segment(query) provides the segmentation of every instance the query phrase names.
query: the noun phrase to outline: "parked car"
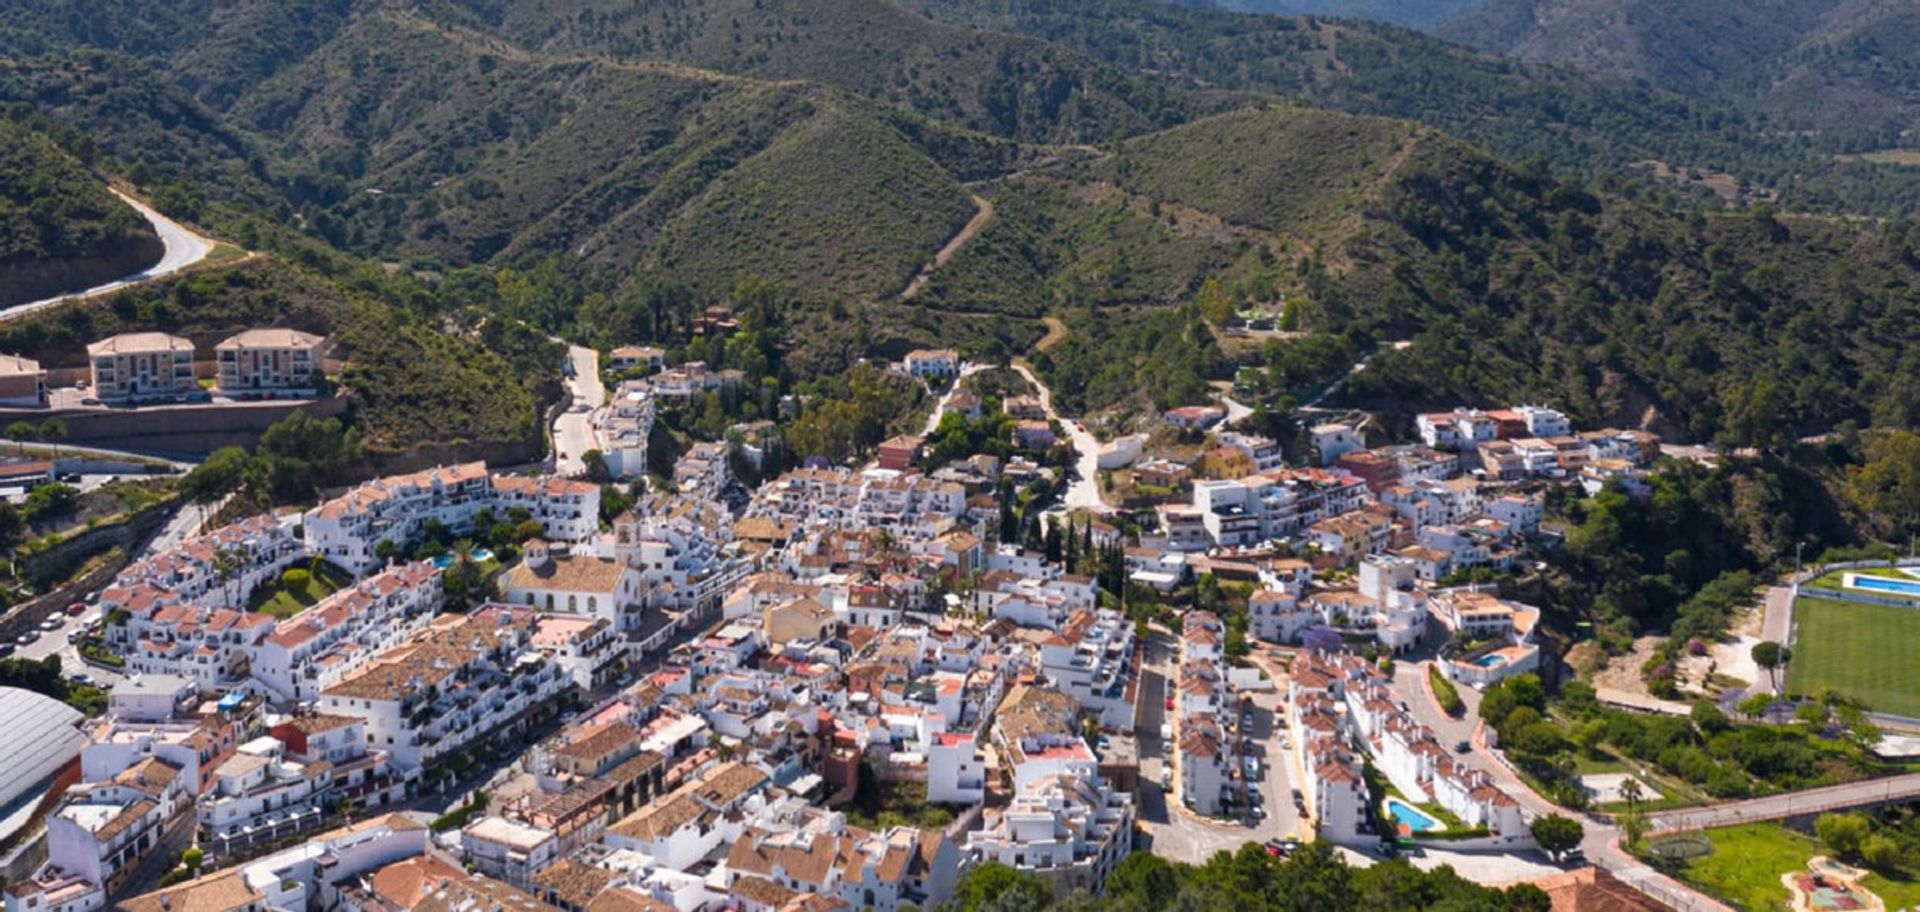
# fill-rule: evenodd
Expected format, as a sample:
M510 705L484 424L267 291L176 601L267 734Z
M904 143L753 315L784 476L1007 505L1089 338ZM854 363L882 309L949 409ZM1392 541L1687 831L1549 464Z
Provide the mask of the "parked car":
M15 652L15 643L0 641L0 658L10 657Z
M86 635L86 630L83 628L74 628L67 633L67 642L71 644L76 643Z
M74 675L70 678L71 683L78 686L92 686L95 682L89 673L82 672Z
M82 601L77 601L68 605L65 610L66 615L71 616L78 616L85 612L87 608L87 603Z
M1159 735L1162 742L1171 742L1173 738L1172 727L1169 722L1163 722L1160 727Z
M1454 752L1463 754L1471 752L1471 745L1469 741L1465 740L1459 740L1454 746Z
M1251 781L1259 778L1260 764L1256 757L1249 756L1244 758L1243 765L1247 779Z
M1172 770L1170 766L1163 765L1160 780L1160 784L1163 790L1171 790Z
M64 622L64 615L44 619L39 625L40 629L46 631L50 631L58 629Z
M19 634L15 641L20 645L27 645L36 641L40 636L40 631L33 629L29 629Z

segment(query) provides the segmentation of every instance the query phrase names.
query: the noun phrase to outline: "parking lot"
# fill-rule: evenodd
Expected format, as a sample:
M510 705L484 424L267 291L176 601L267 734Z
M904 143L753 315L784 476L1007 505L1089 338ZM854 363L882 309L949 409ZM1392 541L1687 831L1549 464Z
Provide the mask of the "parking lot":
M1242 808L1237 821L1211 820L1172 806L1173 793L1161 785L1170 763L1169 746L1161 739L1161 727L1170 714L1164 706L1174 657L1172 636L1156 630L1149 640L1141 681L1139 819L1151 842L1151 852L1171 860L1199 864L1220 851L1237 851L1242 844L1308 837L1292 800L1291 767L1281 746L1287 736L1278 711L1280 696L1272 691L1253 694L1252 722L1243 745L1245 754L1257 760L1258 776L1250 783L1259 795L1259 815ZM1245 762L1236 760L1244 776Z

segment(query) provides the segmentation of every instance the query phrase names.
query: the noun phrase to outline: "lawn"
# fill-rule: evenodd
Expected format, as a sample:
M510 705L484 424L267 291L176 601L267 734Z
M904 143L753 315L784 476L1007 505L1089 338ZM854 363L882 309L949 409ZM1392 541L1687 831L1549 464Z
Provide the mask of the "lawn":
M882 830L899 825L933 828L944 827L955 818L951 808L926 802L926 784L911 782L881 782L870 766L864 764L854 800L842 808L851 824L872 830Z
M1920 663L1912 659L1920 650L1920 610L1804 597L1795 604L1796 642L1788 676L1788 690L1795 693L1811 693L1821 686L1830 686L1876 710L1906 715L1920 715Z
M1687 862L1679 875L1683 881L1741 909L1783 909L1791 897L1779 878L1785 872L1803 869L1812 856L1828 853L1815 839L1777 824L1764 823L1711 829L1704 832L1714 847L1710 854ZM1872 873L1863 882L1863 886L1879 895L1890 909L1907 908L1920 903L1920 884L1909 878L1894 880Z
M264 586L256 590L249 602L249 610L264 612L283 619L294 615L347 585L352 581L351 575L329 563L319 562L304 588L289 588L277 580L270 586Z

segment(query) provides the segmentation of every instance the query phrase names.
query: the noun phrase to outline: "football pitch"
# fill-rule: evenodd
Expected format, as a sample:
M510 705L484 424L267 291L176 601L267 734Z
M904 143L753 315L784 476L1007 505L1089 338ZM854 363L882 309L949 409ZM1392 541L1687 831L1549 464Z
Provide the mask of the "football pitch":
M1793 609L1796 634L1788 677L1788 692L1810 694L1825 685L1860 701L1872 710L1920 717L1920 609L1895 607L1802 597Z

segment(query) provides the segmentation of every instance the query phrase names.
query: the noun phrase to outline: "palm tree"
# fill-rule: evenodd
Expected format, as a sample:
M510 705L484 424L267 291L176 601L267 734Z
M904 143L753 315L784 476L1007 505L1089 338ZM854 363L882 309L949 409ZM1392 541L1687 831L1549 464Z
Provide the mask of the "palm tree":
M1637 809L1638 804L1643 796L1643 792L1639 782L1636 778L1629 777L1622 782L1619 789L1620 795L1627 803L1630 810Z

